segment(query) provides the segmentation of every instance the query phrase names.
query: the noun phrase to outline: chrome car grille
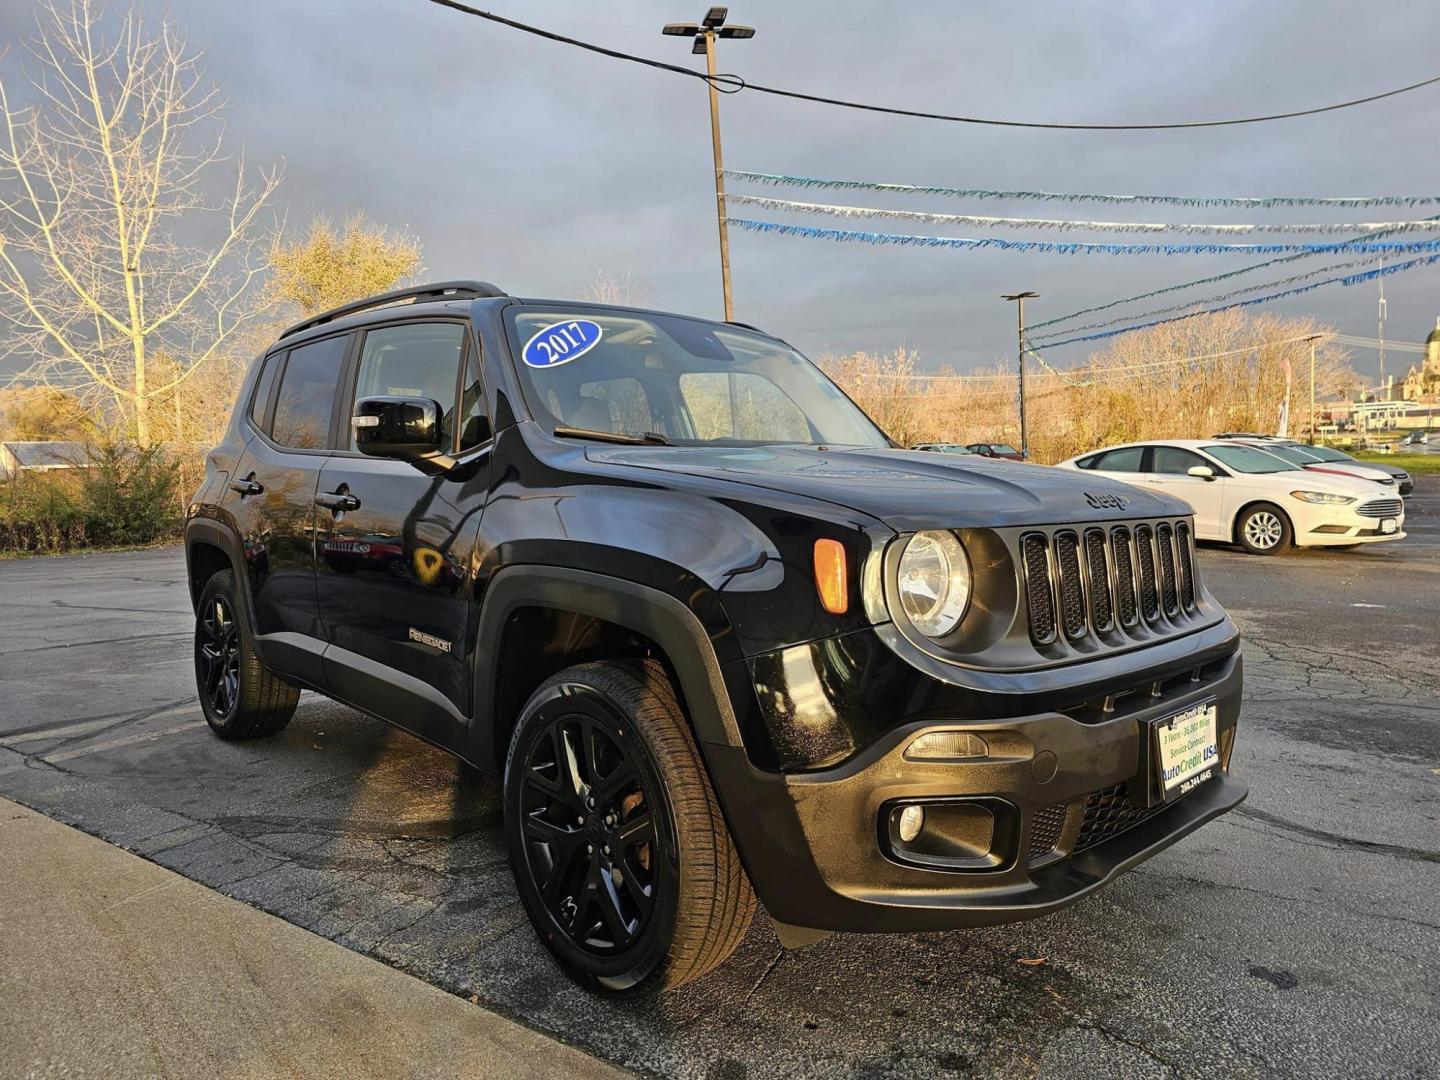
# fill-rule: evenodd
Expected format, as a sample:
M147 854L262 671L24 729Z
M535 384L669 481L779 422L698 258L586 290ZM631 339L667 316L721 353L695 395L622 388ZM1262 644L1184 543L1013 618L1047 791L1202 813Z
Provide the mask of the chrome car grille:
M1191 524L1166 521L1128 526L1065 528L1049 533L1028 530L1019 540L1022 585L1026 599L1031 640L1040 645L1055 643L1061 634L1075 642L1091 634L1109 637L1139 627L1149 631L1177 626L1196 613L1199 592Z
M1403 502L1399 499L1381 499L1366 502L1357 507L1356 513L1362 516L1373 518L1399 517L1403 507Z

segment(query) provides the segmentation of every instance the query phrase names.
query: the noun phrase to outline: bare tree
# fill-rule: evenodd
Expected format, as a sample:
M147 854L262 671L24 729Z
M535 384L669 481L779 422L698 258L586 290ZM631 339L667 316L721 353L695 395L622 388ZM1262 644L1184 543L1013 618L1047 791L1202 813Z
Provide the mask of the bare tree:
M606 271L602 268L597 270L595 277L583 290L582 299L598 303L643 308L653 306L654 302L653 290L645 279L634 277L628 269L622 277Z
M50 0L39 10L39 35L30 48L39 67L22 96L0 78L0 326L11 331L0 344L0 356L17 353L31 358L27 378L73 390L92 406L117 418L142 446L153 441L155 408L219 357L234 333L263 301L255 278L265 270L261 214L280 181L278 168L247 181L243 160L236 163L234 178L217 194L213 178L222 160L221 101L199 72L200 53L188 51L168 21L147 28L132 10L111 24L92 0Z

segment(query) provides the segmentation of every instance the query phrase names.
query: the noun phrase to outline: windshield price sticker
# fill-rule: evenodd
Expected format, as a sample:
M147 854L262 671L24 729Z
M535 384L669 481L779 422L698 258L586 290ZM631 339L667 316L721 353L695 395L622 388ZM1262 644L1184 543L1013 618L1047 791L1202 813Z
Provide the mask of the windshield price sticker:
M535 368L549 368L559 366L577 359L600 342L603 331L599 324L591 320L579 319L549 325L541 329L527 341L522 352L523 360L526 365Z

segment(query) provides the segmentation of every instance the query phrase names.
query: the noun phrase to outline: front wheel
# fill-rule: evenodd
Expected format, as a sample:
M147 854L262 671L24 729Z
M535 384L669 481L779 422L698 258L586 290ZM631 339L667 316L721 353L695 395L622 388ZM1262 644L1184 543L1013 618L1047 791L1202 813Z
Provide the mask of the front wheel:
M753 916L756 903L673 687L658 662L592 663L571 667L546 681L523 707L506 759L504 801L508 849L520 897L538 934L568 974L595 991L622 992L648 984L667 990L696 978L722 963L741 942Z
M196 680L200 703L211 729L222 738L234 740L259 737L277 732L287 725L295 710L300 692L266 668L252 647L251 632L242 616L234 573L228 570L214 574L204 585L197 605L194 650Z
M1293 539L1293 530L1287 515L1278 507L1271 504L1261 503L1247 508L1241 515L1236 524L1236 538L1247 553L1255 555L1274 555L1289 549Z

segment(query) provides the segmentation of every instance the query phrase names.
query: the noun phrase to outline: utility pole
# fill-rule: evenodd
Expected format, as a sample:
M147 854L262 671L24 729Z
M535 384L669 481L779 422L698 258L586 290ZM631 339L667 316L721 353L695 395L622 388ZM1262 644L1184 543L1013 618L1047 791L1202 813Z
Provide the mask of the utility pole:
M1310 351L1310 415L1308 444L1314 446L1315 440L1317 415L1316 406L1316 342L1325 336L1320 334L1308 335L1304 340L1309 343Z
M1378 304L1379 382L1383 392L1385 382L1385 328L1387 312L1387 306L1383 288L1384 279L1383 275L1378 279L1379 295ZM1383 270L1383 257L1379 263Z
M1026 415L1025 366L1025 356L1026 352L1024 304L1027 298L1038 298L1039 294L1032 291L1026 291L1013 294L1004 294L1001 299L1017 302L1017 333L1018 343L1017 366L1017 407L1020 431L1020 449L1023 457L1028 458L1028 432Z
M707 66L718 231L725 321L733 321L733 308L721 139L719 116L719 94L716 84L716 57L715 44L717 38L748 39L755 35L754 27L724 25L729 11L723 5L709 8L700 24L686 23L667 24L661 29L664 36L684 36L693 38L692 54L705 54Z

